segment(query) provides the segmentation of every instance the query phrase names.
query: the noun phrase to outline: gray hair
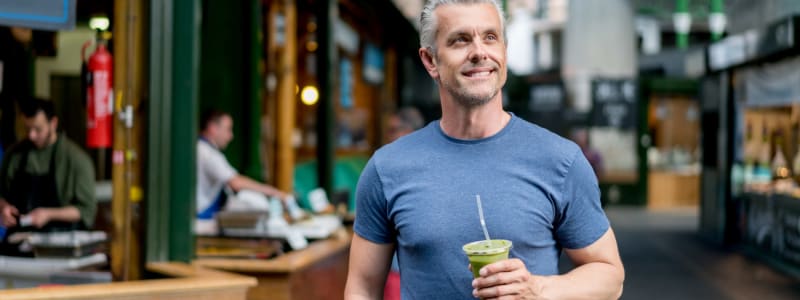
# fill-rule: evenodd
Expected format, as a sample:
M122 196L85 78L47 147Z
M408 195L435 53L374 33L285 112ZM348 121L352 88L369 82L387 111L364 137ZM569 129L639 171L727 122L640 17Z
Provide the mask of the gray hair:
M462 4L481 4L486 3L494 5L500 18L501 26L501 30L503 33L503 39L504 43L508 43L505 34L505 25L506 19L505 14L501 6L497 0L428 0L422 10L420 17L420 47L430 49L434 54L436 53L435 38L438 33L437 30L437 21L434 11L439 5Z

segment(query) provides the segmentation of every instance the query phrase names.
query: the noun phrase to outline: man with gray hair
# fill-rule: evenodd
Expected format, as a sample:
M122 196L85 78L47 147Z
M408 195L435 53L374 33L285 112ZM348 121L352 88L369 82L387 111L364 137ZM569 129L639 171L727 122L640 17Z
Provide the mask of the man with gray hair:
M356 214L345 299L379 299L390 264L393 250L397 249L403 298L416 299L614 299L621 297L624 272L613 231L601 207L598 184L590 165L574 143L503 110L502 88L506 81L506 44L502 11L496 0L430 0L422 10L419 55L428 73L438 83L442 112L442 118L376 151L362 172L356 194ZM509 240L514 244L508 259L488 264L480 268L474 278L461 246L484 238L475 198L477 194L482 199L485 223L492 238ZM576 267L567 273L559 275L558 260L563 250Z

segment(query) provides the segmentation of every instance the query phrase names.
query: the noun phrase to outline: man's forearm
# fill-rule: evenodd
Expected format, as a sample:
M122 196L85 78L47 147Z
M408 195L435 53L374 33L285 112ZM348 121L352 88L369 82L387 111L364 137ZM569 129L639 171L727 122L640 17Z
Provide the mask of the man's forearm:
M574 269L568 273L559 276L543 277L542 294L546 296L545 299L573 299L577 300L582 299L618 299L621 295L624 278L624 274L621 267L606 263L595 262L586 264Z
M80 221L81 217L81 213L76 207L72 206L68 206L60 208L48 208L50 217L50 221L75 222Z
M228 182L234 190L238 192L243 189L247 189L256 191L260 192L269 196L274 196L283 197L284 193L281 191L266 184L261 183L250 178L242 175L237 175Z
M344 299L347 300L369 300L380 299L380 297L370 297L361 295L353 294L347 294L347 292L344 296Z

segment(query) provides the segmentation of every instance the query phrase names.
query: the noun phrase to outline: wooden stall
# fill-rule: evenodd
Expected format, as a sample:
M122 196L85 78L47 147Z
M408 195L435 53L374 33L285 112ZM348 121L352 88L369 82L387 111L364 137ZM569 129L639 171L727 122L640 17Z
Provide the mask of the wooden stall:
M648 114L648 126L659 158L650 168L648 172L647 189L647 209L666 209L680 207L699 207L700 191L700 173L697 154L699 149L700 134L699 115L699 106L696 100L684 95L654 94L650 100L651 105Z
M256 285L256 280L249 277L178 263L149 263L146 270L168 277L164 279L145 280L97 284L93 284L62 286L47 286L32 288L0 291L0 299L9 300L24 299L28 300L49 299L81 299L86 300L99 299L149 300L153 299L166 300L246 299L248 289Z
M193 265L206 268L210 268L255 277L259 284L248 291L247 299L342 299L344 294L352 233L343 229L330 238L313 242L305 249L292 251L271 259L229 258L200 258L194 261ZM203 244L202 240L197 244Z

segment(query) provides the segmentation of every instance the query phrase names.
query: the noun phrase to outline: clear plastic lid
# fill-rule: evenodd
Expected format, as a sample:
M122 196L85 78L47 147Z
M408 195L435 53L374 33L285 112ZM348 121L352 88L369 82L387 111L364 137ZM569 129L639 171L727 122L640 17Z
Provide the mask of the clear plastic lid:
M508 240L502 240L494 239L492 240L484 240L473 242L467 244L462 247L463 251L468 255L492 255L499 254L504 252L509 251L512 246L512 242Z

